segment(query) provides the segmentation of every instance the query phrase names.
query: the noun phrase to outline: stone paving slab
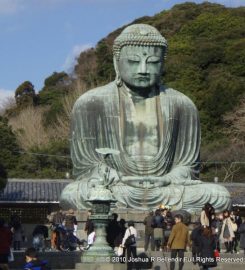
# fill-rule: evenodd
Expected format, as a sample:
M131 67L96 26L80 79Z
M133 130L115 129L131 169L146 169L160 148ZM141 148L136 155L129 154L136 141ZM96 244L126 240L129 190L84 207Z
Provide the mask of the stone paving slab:
M40 258L47 259L49 262L52 269L60 269L69 270L73 269L82 270L126 270L126 264L115 263L113 264L99 263L87 264L81 263L81 252L47 252L43 253L40 253ZM223 270L236 270L245 269L245 257L244 254L228 254L222 253L221 256L222 259L239 259L244 261L243 263L219 263L217 267L212 269ZM153 252L147 254L149 258L154 257L155 260L151 268L141 267L137 269L165 270L169 270L169 264L167 264L163 261L157 261L157 258L169 258L170 253L166 253L161 252ZM16 252L15 255L15 262L10 264L10 269L23 269L24 261L24 252ZM194 266L192 262L186 262L183 270L199 270L200 267ZM192 253L186 252L185 254L186 258L190 258ZM138 250L138 254L143 253L143 249L139 248ZM177 270L178 267L174 268Z

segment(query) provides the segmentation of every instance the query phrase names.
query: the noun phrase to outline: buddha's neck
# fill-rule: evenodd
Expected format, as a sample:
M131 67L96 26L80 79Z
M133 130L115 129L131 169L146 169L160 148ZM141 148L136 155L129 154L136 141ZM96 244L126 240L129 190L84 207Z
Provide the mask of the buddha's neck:
M126 85L125 84L123 85L124 91L125 91L131 96L133 101L137 103L137 102L141 102L141 101L146 99L149 98L154 97L158 92L158 91L157 87L153 86L155 87L144 89L136 89L130 88Z

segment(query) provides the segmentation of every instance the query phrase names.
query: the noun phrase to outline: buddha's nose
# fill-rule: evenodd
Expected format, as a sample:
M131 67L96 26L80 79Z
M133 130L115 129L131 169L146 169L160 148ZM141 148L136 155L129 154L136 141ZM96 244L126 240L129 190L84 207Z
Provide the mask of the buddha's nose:
M146 61L141 61L139 65L138 73L141 74L147 74L148 73L147 70L147 66Z

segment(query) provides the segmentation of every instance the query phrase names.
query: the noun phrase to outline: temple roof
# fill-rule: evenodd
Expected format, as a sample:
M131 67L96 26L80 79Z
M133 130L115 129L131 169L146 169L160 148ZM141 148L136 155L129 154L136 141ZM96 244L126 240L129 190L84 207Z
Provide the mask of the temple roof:
M61 192L65 186L71 182L71 180L59 179L8 179L8 182L6 186L0 193L0 203L59 203L59 199Z
M71 183L72 180L62 179L8 179L8 182L6 186L0 193L0 204L3 203L57 203L58 205L60 195L63 189L67 184ZM245 183L226 183L221 185L225 186L231 194L232 198L232 205L237 206L241 206L245 207Z

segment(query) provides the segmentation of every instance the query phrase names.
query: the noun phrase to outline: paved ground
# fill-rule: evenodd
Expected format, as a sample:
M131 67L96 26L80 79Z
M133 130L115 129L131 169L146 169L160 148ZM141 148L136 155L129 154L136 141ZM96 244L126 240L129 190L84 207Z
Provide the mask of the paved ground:
M50 252L40 253L40 257L42 257L48 260L52 269L65 269L90 270L126 270L126 265L117 263L111 268L112 265L106 265L102 263L95 265L86 266L85 264L80 264L81 252ZM244 254L229 254L221 253L221 259L228 262L218 263L218 267L211 269L224 270L236 270L245 269L245 258ZM142 263L140 269L165 270L169 270L169 263L166 262L169 260L169 253L157 252L152 252L151 254L147 254L149 259L153 261L154 260L153 264L151 268L145 268L146 263ZM15 262L10 265L10 269L23 269L24 260L24 256L23 251L15 253ZM185 264L183 270L199 270L199 266L194 266L191 260L191 252L185 253L187 262ZM143 253L143 249L138 249L138 254ZM237 260L237 263L231 262ZM176 270L179 268L176 265ZM145 259L147 257L142 255Z

